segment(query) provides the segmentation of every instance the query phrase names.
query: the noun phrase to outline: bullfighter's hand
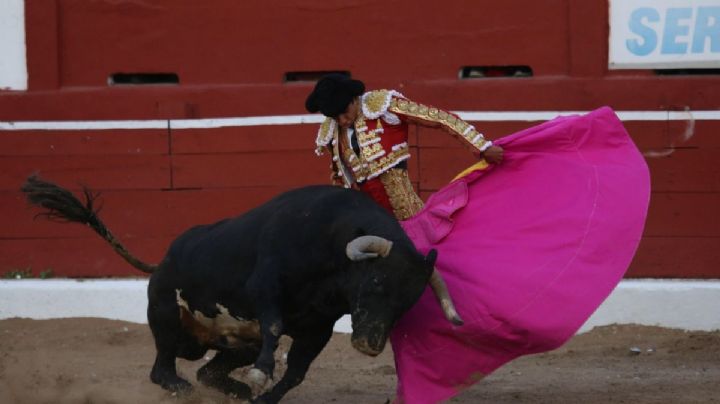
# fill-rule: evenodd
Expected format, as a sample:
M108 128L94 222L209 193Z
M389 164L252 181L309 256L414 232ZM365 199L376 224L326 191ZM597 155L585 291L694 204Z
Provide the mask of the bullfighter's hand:
M492 164L499 164L503 159L504 155L504 151L502 147L494 145L492 145L480 155L488 162Z

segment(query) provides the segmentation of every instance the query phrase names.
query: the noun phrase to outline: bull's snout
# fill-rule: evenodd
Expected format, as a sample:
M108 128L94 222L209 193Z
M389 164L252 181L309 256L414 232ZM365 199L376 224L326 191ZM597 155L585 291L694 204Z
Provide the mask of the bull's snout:
M383 350L387 340L387 334L381 329L376 329L366 333L359 334L354 332L351 339L352 346L361 353L371 356L378 356Z
M389 319L387 314L379 310L371 311L364 308L358 308L351 315L353 331L351 339L352 346L361 353L371 356L377 356L382 352L388 338L389 331L394 323Z
M364 338L352 339L351 343L353 347L357 350L362 353L373 357L379 355L382 351L384 347L376 348L370 346L368 339L363 337Z

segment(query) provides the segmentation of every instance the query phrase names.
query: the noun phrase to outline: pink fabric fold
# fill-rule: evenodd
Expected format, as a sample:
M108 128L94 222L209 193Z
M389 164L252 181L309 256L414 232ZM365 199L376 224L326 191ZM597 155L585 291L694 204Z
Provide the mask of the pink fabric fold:
M432 244L437 243L447 236L452 230L454 222L452 217L454 213L465 206L468 201L468 189L466 181L455 181L438 192L432 195L430 199L422 221L418 222L422 225L422 231L417 233L417 237L423 237L425 241Z
M402 224L421 252L438 249L438 265L466 325L457 328L445 320L432 294L427 290L418 303L398 322L391 337L399 380L397 397L405 403L434 403L450 398L479 378L518 356L550 350L559 347L572 336L616 286L629 266L642 234L649 200L650 184L647 165L611 108L602 108L584 116L562 117L500 139L496 143L505 148L505 159L501 165L474 172L449 184L431 197L422 211Z

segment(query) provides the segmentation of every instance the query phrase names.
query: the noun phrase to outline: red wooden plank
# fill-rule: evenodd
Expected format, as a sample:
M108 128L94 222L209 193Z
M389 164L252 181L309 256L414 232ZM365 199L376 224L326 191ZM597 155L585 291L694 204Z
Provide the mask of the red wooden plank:
M412 147L417 147L419 146L419 142L418 138L419 134L419 129L418 125L410 125L408 131L408 144Z
M716 120L712 121L708 120L704 121L700 120L689 120L685 121L673 121L668 124L668 133L673 147L692 147L720 149L720 121Z
M628 272L627 277L692 278L720 278L720 238L714 237L701 238L697 237L645 237L641 242L634 260Z
M695 77L691 80L652 76L648 77L625 76L616 78L576 78L561 76L540 76L528 79L501 79L470 81L457 79L437 80L420 79L406 83L402 71L373 80L360 73L356 76L366 80L368 88L397 88L410 98L434 104L450 110L479 111L505 111L590 110L602 105L610 105L617 110L663 110L667 99L695 110L713 110L717 108L715 100L720 98L720 88L713 76ZM197 118L294 114L306 113L303 106L305 99L312 88L312 83L289 85L281 83L238 86L227 84L208 86L147 86L143 88L122 88L88 87L70 91L11 93L0 95L0 120L28 120L151 119L168 118L163 103L186 103L193 107L187 109L183 118Z
M542 3L528 2L495 3L493 7L449 7L439 3L389 2L379 14L374 3L362 3L352 6L331 6L321 1L290 1L283 4L221 0L209 4L188 0L161 4L96 2L65 0L61 4L60 34L64 56L61 60L62 82L70 86L104 86L108 75L114 72L153 71L178 72L182 84L245 83L266 83L281 82L284 72L326 69L330 66L350 66L354 72L370 81L391 77L409 81L423 79L456 79L460 65L531 65L538 74L565 74L567 61L567 15L546 11L565 9L565 0L549 0ZM347 30L347 26L366 27L368 14L373 16L372 25L378 27L397 27L412 26L433 14L432 30L420 30L414 35L394 35L388 40L388 31L367 29ZM384 63L367 63L368 56L377 54L377 43L384 43ZM353 52L327 52L326 49L343 49L346 43L354 43ZM227 58L228 52L242 48L243 58ZM249 31L271 26L262 36L248 35ZM124 49L132 50L132 57L106 44L118 44ZM303 32L304 40L287 41L299 34ZM545 46L527 46L530 39ZM277 53L268 53L267 49L283 49ZM346 32L341 37L335 32ZM179 43L183 46L165 46Z
M709 149L682 149L668 150L672 154L664 155L651 155L645 157L651 171L652 189L656 192L720 192L720 154L720 149Z
M591 110L607 104L617 110L665 110L667 106L665 100L671 100L693 110L715 110L718 106L711 100L720 96L720 87L712 76L696 77L692 79L651 76L646 77L630 75L614 78L604 77L590 78L539 76L528 79L513 79L445 81L419 81L405 84L400 90L408 97L424 102L430 102L445 109L467 111L556 111L561 110L576 111ZM383 86L369 83L371 87Z
M229 189L162 191L151 190L145 191L108 191L103 193L99 201L102 205L101 218L108 228L120 239L138 237L175 236L192 226L199 224L212 223L227 217L236 216L268 200L290 187L262 187ZM97 237L92 230L77 224L57 223L48 221L43 218L33 219L40 210L27 204L20 192L0 192L0 211L6 212L6 219L0 231L0 239L28 238L81 237Z
M640 151L644 152L650 150L665 150L665 148L672 147L673 141L673 137L669 134L667 121L627 121L622 123Z
M244 152L260 152L272 161L274 152L281 152L296 151L298 158L305 158L311 160L313 164L323 164L313 160L325 161L329 167L329 153L319 157L314 154L317 125L275 125L269 126L205 129L191 129L173 130L173 152L176 156L183 154L220 154ZM412 158L408 163L411 179L417 181L418 175L417 158ZM320 183L327 183L330 173L328 168L321 178ZM417 153L416 147L411 147L411 153L414 157ZM267 161L261 164L275 165L276 163ZM176 158L173 160L178 164L185 163ZM202 157L211 164L209 160L215 157ZM181 186L178 180L176 175L176 186ZM411 135L415 134L415 129L411 128ZM242 159L245 157L232 157L231 159ZM276 158L285 154L277 154ZM411 140L416 137L410 136Z
M59 88L60 82L60 71L59 66L60 60L59 39L58 35L61 18L57 0L25 0L25 28L27 48L28 86L30 91L47 90L53 90Z
M0 240L0 275L8 272L29 269L37 277L41 271L52 270L56 277L98 277L121 276L145 276L145 274L137 270L115 253L108 243L98 238L81 238L79 239L43 239L21 240ZM171 240L167 238L150 238L145 237L121 240L131 253L143 261L151 264L158 263L162 258Z
M149 154L158 155L168 154L169 148L167 130L68 130L56 131L38 130L16 131L0 131L0 156L55 156L78 155L145 155Z
M329 158L325 156L317 156L310 150L304 151L285 151L233 154L185 155L173 156L173 179L175 188L194 188L272 186L289 187L313 184L328 184L330 175L329 168Z
M668 123L664 121L625 121L624 126L640 150L659 149L663 151L672 145L683 146L677 138L682 137L681 133L672 132L668 131ZM505 121L507 122L472 122L475 127L484 134L486 138L493 140L521 131L527 128L541 124L542 122ZM420 128L420 146L434 148L457 148L464 147L462 142L444 131L437 129ZM703 121L702 129L703 133L702 137L708 137L717 138L706 123L712 121ZM700 137L700 130L695 130L695 134Z
M418 127L419 134L418 139L421 148L467 148L466 144L463 140L452 135L440 129L435 129L423 127ZM470 122L488 139L493 140L519 131L537 124L532 122Z
M30 174L37 173L49 180L71 187L78 188L78 184L82 183L94 189L154 189L170 187L170 164L168 156L152 155L109 155L77 156L64 155L60 156L20 156L0 157L0 190L18 190Z
M720 237L720 193L652 193L644 237Z
M695 121L689 120L685 121L653 122L649 121L633 121L624 123L630 134L643 153L649 156L660 156L668 154L673 149L699 148L706 149L720 149L720 143L720 121Z
M568 74L575 76L601 76L607 72L607 65L605 59L597 55L608 55L607 36L607 25L596 23L589 25L588 21L608 21L608 5L606 1L583 1L579 2L567 1L568 31L567 35L569 52Z
M420 189L423 191L434 191L450 182L456 175L477 162L477 159L471 151L457 148L422 148L419 152L419 163Z
M47 237L86 237L91 234L88 228L84 226L72 224L50 222L42 218L34 219L40 210L32 206L27 203L23 194L19 191L0 191L0 211L4 212L3 226L0 229L0 239L30 238Z
M315 149L315 139L319 125L267 125L263 126L213 128L207 129L172 129L172 144L173 154L197 154L220 153L277 151L293 150L306 152L312 154Z
M414 146L410 146L409 150L411 155L410 159L406 160L409 176L411 180L414 184L416 188L419 186L420 166L419 149Z

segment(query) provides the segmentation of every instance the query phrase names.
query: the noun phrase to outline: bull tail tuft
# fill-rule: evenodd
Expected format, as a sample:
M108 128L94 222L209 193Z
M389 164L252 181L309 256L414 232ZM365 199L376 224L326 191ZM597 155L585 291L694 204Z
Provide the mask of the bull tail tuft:
M102 207L96 203L100 194L83 187L84 203L79 200L69 191L53 183L42 180L36 175L30 175L21 189L29 203L44 208L44 212L37 214L36 217L44 217L49 220L63 222L75 222L88 225L112 246L115 251L134 267L145 273L152 273L159 266L147 264L135 257L119 242L102 222L99 217L99 213Z

